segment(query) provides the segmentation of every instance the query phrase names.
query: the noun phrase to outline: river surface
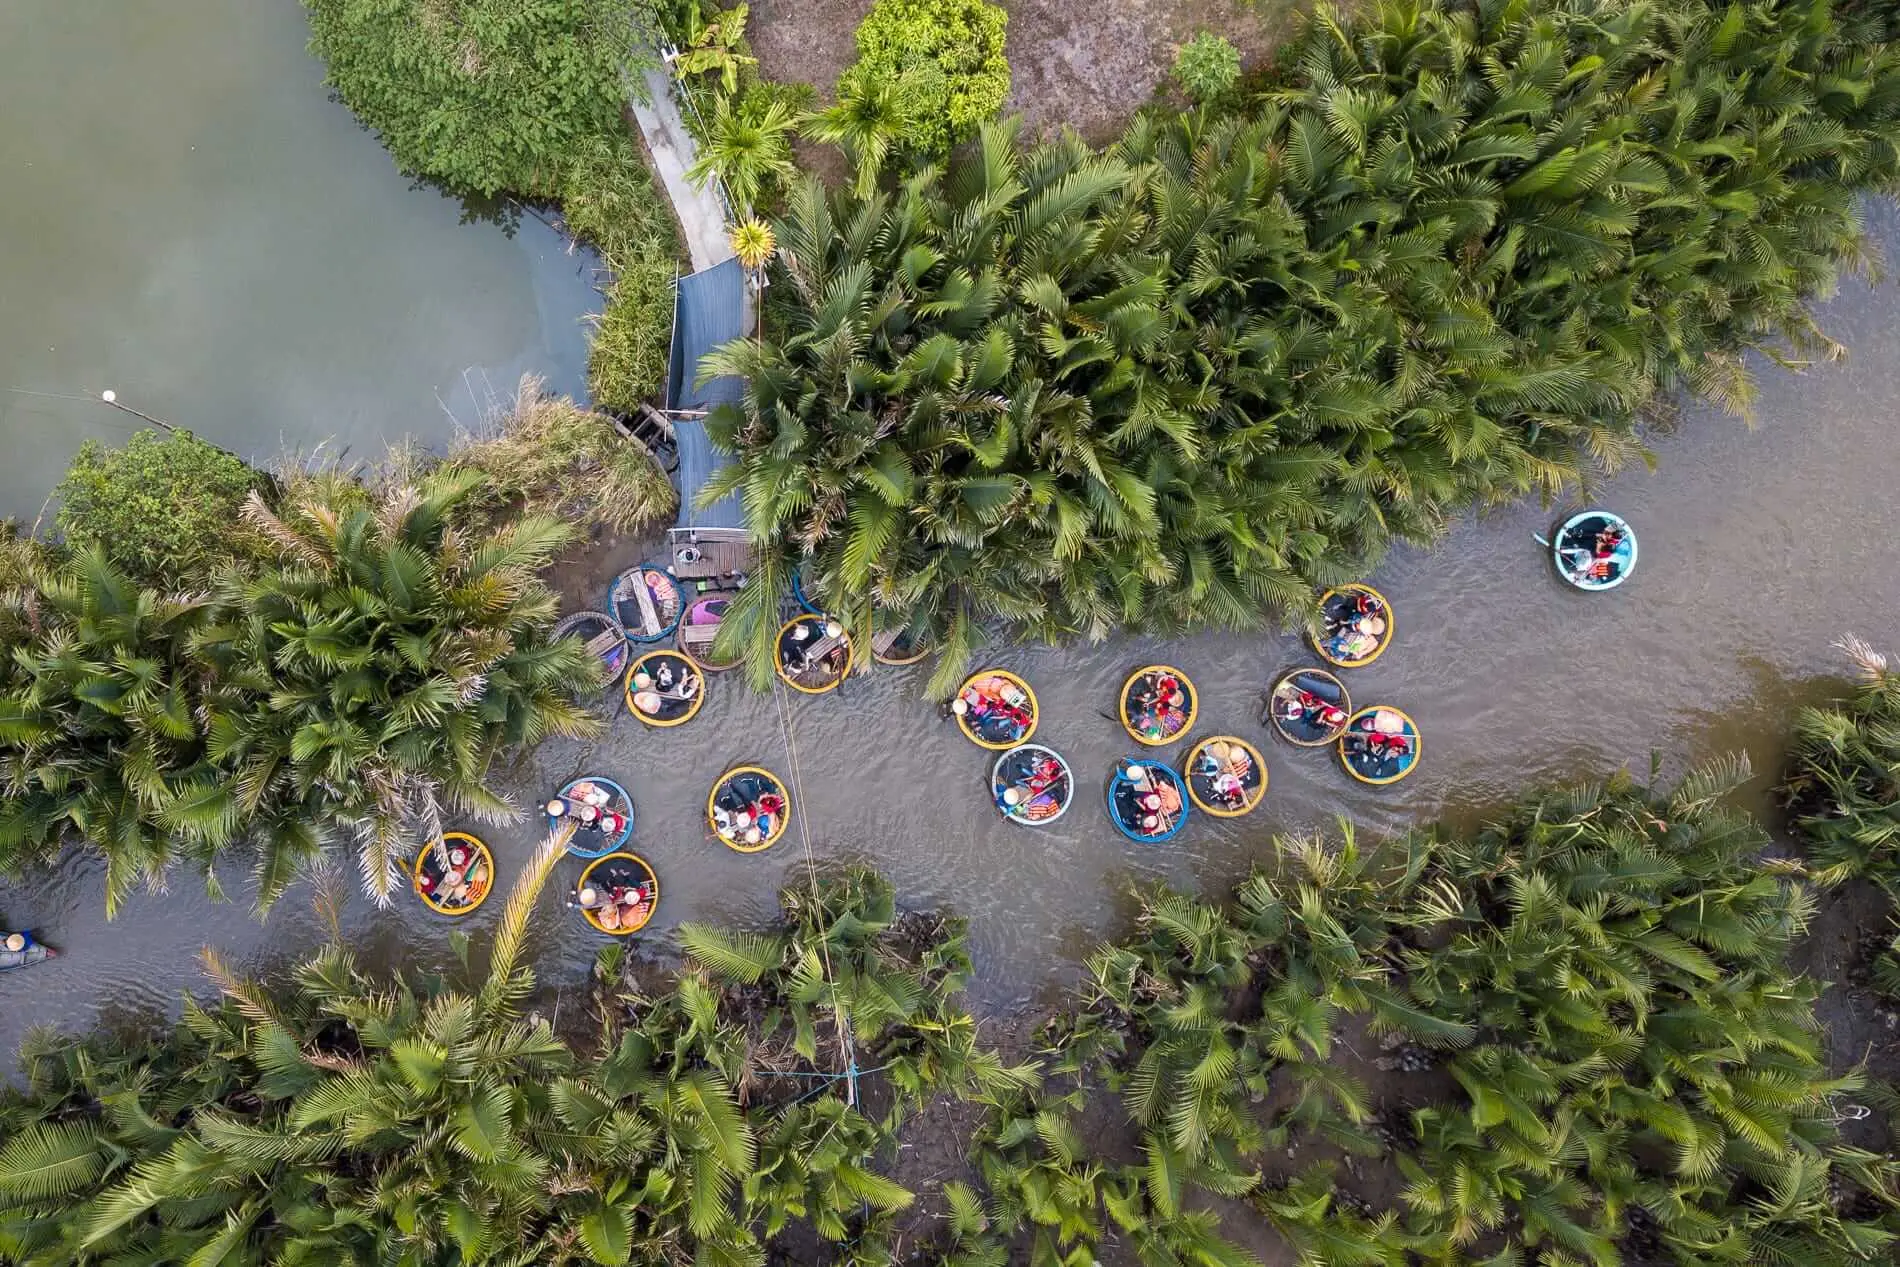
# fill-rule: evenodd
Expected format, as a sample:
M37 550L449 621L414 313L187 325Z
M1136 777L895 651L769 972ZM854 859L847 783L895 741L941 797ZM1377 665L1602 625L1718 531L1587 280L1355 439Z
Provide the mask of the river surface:
M375 459L388 439L408 435L433 445L477 421L492 399L510 397L521 373L536 371L567 392L583 388L586 313L598 308L591 259L527 214L512 235L400 175L374 138L327 96L297 0L3 0L0 4L0 403L0 512L32 521L83 439L121 442L140 422L97 401L110 388L123 403L260 460L289 451Z
M1849 282L1821 315L1852 356L1799 377L1765 367L1756 427L1698 408L1653 444L1658 470L1628 469L1596 492L1636 524L1642 547L1639 572L1617 592L1589 597L1560 586L1532 533L1547 531L1559 512L1527 505L1460 524L1436 550L1398 552L1373 579L1397 606L1398 636L1380 661L1347 677L1356 704L1397 704L1419 721L1425 737L1420 768L1403 783L1377 790L1350 782L1331 753L1268 743L1255 718L1259 693L1281 669L1313 659L1291 635L1209 635L1171 641L1123 639L1092 647L998 649L995 658L1032 682L1044 708L1038 739L1060 749L1080 771L1080 800L1062 821L1038 831L1003 824L986 803L990 759L917 698L923 671L882 669L824 698L752 695L734 678L715 678L702 714L681 730L648 731L615 704L609 733L590 745L550 744L503 775L527 805L583 770L609 774L634 789L638 810L634 846L659 869L663 904L642 945L661 954L679 921L767 919L781 884L806 882L806 858L873 860L910 904L948 903L970 918L980 1004L1002 1009L1060 986L1090 947L1125 928L1130 886L1164 882L1222 889L1282 833L1328 830L1348 815L1368 841L1441 816L1473 823L1527 784L1636 771L1744 750L1760 772L1752 805L1778 761L1789 711L1829 690L1844 666L1828 643L1849 628L1899 651L1900 573L1891 544L1900 537L1900 291ZM76 851L57 872L0 889L0 918L39 929L66 953L56 963L0 977L0 1045L10 1051L32 1023L74 1027L174 1010L181 991L204 988L193 955L204 944L266 972L309 950L325 932L302 885L260 923L249 911L240 864L226 869L234 901L215 904L186 876L167 895L135 897L114 923L103 919L100 866ZM1135 747L1108 715L1127 672L1160 659L1186 670L1203 694L1196 734L1237 733L1264 748L1272 780L1265 804L1249 818L1222 823L1201 814L1166 848L1127 843L1105 821L1099 788L1112 763ZM409 301L443 275L430 268L303 315L311 347L300 358L270 340L279 374L348 395L366 417L416 385L401 375L334 386L331 348L390 316L372 297ZM774 850L744 858L711 841L703 817L708 787L726 767L754 761L792 779L797 821ZM419 967L446 963L450 928L405 894L386 911L352 897L341 924L373 963ZM543 982L559 991L581 984L600 944L562 903L581 864L564 860L536 914L532 951ZM484 256L495 244L459 246L452 211L432 230L433 194L392 195L373 232ZM296 129L327 137L334 168L353 186L379 156L318 104L284 109ZM236 317L192 312L167 337L205 346L252 342ZM534 822L489 832L506 882L539 838ZM202 411L219 386L178 377L169 403ZM1868 212L1890 255L1900 240L1900 220L1886 203ZM257 224L260 257L290 261L297 244ZM461 923L480 946L502 907L498 898ZM295 21L255 19L292 54ZM321 424L304 410L277 408L283 426ZM111 307L96 290L80 310L107 319ZM462 310L455 322L507 321L507 314ZM89 6L33 2L47 15ZM189 65L186 48L152 60ZM138 341L121 328L102 348Z

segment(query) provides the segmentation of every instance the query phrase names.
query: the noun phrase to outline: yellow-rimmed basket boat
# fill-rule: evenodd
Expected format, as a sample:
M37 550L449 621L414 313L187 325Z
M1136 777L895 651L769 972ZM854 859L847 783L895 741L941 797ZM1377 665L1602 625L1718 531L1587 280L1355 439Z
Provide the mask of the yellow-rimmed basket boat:
M1320 626L1309 635L1316 651L1328 664L1347 669L1364 667L1376 661L1390 645L1396 632L1396 616L1390 603L1379 591L1368 585L1355 583L1327 590L1319 599Z
M1269 773L1260 752L1243 739L1231 736L1214 736L1199 741L1188 752L1183 771L1189 795L1195 806L1219 818L1237 818L1248 814L1262 802L1267 789Z
M729 848L741 853L757 853L768 849L782 837L789 823L793 808L785 783L769 770L755 766L739 766L730 770L715 783L707 802L708 823L716 836Z
M683 652L671 649L649 651L634 661L628 672L624 695L629 712L649 727L667 728L683 725L697 715L705 701L706 683L702 670Z
M909 629L875 630L872 640L872 655L877 662L886 666L903 667L917 664L929 655L931 649L926 639Z
M837 621L826 616L806 614L787 620L779 632L775 650L775 663L779 677L796 691L816 696L835 690L850 672L853 652L851 637Z
M1403 779L1416 769L1422 750L1422 737L1414 720L1397 708L1382 705L1364 708L1354 715L1337 743L1340 759L1349 774L1358 781L1372 785L1388 785Z
M480 907L494 887L495 867L492 851L478 838L463 832L445 832L442 837L442 847L426 846L417 854L412 867L412 887L425 906L435 913L452 918L464 917Z
M613 852L594 859L582 873L576 885L574 902L586 923L596 931L611 936L628 936L646 927L657 910L660 894L656 872L644 858L630 852Z
M1269 693L1265 720L1281 738L1296 746L1318 748L1334 743L1344 731L1353 710L1349 691L1338 677L1322 669L1308 667L1289 671L1278 679Z
M1023 678L1007 670L992 668L979 671L965 680L950 706L961 733L984 749L1004 751L1026 742L1035 734L1039 720L1039 707L1034 691Z
M1118 710L1120 719L1127 733L1138 742L1149 747L1167 746L1183 738L1191 728L1198 712L1198 694L1188 676L1176 667L1165 665L1146 665L1131 673L1121 687Z

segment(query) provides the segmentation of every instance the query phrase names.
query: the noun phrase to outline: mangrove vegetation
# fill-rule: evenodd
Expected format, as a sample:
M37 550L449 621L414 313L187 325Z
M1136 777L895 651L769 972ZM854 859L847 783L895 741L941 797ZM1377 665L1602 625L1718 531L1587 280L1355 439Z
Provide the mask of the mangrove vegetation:
M1798 864L1765 862L1766 834L1721 801L1747 770L1729 763L1651 791L1628 780L1532 798L1476 835L1428 829L1369 852L1354 838L1276 840L1226 904L1145 890L1131 936L1092 955L1080 997L1005 1055L960 1002L970 965L960 922L941 913L899 912L889 886L866 870L837 871L787 888L778 925L751 932L684 927L685 964L668 981L606 949L584 1015L552 1029L521 963L536 897L565 841L552 837L530 861L468 986L377 979L338 943L270 987L244 980L207 955L222 1003L187 1010L169 1035L38 1039L26 1051L26 1085L0 1094L0 1252L26 1267L142 1262L361 1264L765 1263L772 1254L805 1261L1076 1266L1110 1258L1157 1267L1243 1267L1274 1238L1312 1267L1621 1263L1857 1265L1885 1261L1900 1226L1900 1163L1842 1142L1836 1126L1862 1078L1827 1072L1812 1010L1821 984L1790 969L1787 956L1816 910Z
M1818 3L1556 0L1468 5L1396 0L1351 15L1322 9L1268 77L1227 107L1141 118L1106 152L1070 139L1025 146L1008 123L991 124L947 161L832 190L808 176L785 197L762 337L726 346L701 371L744 376L744 400L715 411L708 427L738 461L704 496L741 492L767 584L727 622L763 664L773 595L801 568L806 592L853 624L916 624L938 636L946 658L932 688L945 692L986 627L1052 638L1208 624L1240 628L1307 609L1313 588L1360 576L1392 541L1429 541L1455 513L1529 494L1551 495L1642 453L1637 428L1652 403L1684 391L1746 411L1751 351L1791 360L1836 354L1807 305L1867 258L1856 200L1900 175L1900 65L1877 16ZM896 152L858 143L861 164Z

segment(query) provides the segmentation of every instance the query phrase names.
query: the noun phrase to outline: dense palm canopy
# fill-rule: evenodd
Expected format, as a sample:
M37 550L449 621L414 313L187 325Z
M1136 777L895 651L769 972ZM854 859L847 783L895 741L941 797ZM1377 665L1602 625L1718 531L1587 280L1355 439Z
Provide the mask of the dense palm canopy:
M245 512L272 556L229 564L206 593L175 595L133 585L94 552L42 552L0 597L0 622L9 650L0 675L0 870L48 861L75 839L106 856L109 908L140 882L158 888L174 861L195 864L215 890L214 857L240 843L253 846L261 904L269 904L340 827L354 838L367 890L386 899L402 857L441 834L443 813L501 818L514 809L486 780L496 753L597 725L575 701L597 678L597 663L571 640L549 641L555 600L537 575L572 530L553 518L517 515L494 527L480 514L459 525L453 515L483 477L458 468L377 492L340 479L302 481L275 510L254 494Z
M1819 878L1828 885L1861 876L1873 880L1900 899L1900 673L1869 645L1850 636L1839 644L1855 662L1862 677L1852 697L1839 703L1805 708L1798 714L1784 791L1807 843L1807 852Z
M809 592L839 611L937 624L954 671L980 622L999 619L1034 633L1101 635L1121 625L1246 624L1302 606L1310 588L1361 571L1391 539L1425 539L1461 508L1566 486L1588 466L1634 455L1636 411L1660 391L1683 388L1746 407L1745 349L1829 350L1804 305L1863 255L1855 197L1900 175L1900 63L1888 48L1842 30L1823 3L1714 7L1692 0L1456 6L1400 0L1355 20L1322 13L1289 58L1292 74L1241 112L1140 121L1105 154L1071 141L1022 148L1007 124L988 127L968 153L884 192L800 186L789 197L764 341L727 346L705 368L744 375L748 392L708 424L740 461L705 497L742 490L753 537L774 555L767 578L803 566ZM768 613L742 611L739 629L763 647Z
M877 1172L872 1160L910 1110L933 1094L1034 1081L973 1049L970 1019L951 1003L968 970L959 928L944 920L896 915L888 886L860 872L787 893L783 926L757 935L688 928L685 940L696 961L659 994L624 993L617 968L598 997L600 1036L585 1054L522 1008L533 982L520 963L534 902L567 841L547 840L509 898L486 975L467 990L418 988L369 975L340 944L308 961L288 989L262 989L207 958L226 1000L214 1010L188 1004L183 1022L166 1040L130 1048L53 1039L28 1051L28 1086L0 1094L0 1256L26 1267L151 1263L362 1265L759 1264L764 1242L797 1221L825 1240L857 1242L866 1262L890 1260L884 1229L913 1195ZM888 1107L881 1119L862 1107L873 1096Z
M1747 775L1736 763L1651 794L1627 781L1533 800L1478 836L1414 835L1375 859L1353 843L1282 842L1279 866L1241 884L1229 909L1164 892L1147 896L1137 937L1092 959L1093 999L1056 1044L1072 1075L1105 1068L1142 1140L1145 1165L1113 1168L1091 1158L1068 1123L1080 1102L1022 1101L987 1135L981 1155L1005 1219L1036 1225L1045 1263L1100 1242L1106 1222L1130 1236L1186 1213L1194 1189L1246 1199L1309 1264L1498 1263L1853 1264L1885 1260L1900 1228L1900 1164L1838 1142L1836 1099L1860 1081L1826 1074L1811 1007L1820 987L1785 963L1813 908L1792 867L1764 867L1765 833L1718 800ZM1323 1157L1357 1153L1350 1181L1324 1164L1291 1175L1283 1158L1302 1145ZM1214 1246L1194 1262L1247 1262L1238 1248Z

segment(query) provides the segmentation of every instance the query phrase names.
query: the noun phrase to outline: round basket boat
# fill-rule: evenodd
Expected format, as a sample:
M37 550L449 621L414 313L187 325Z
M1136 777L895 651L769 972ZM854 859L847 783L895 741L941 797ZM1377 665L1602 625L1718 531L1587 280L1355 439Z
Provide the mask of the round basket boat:
M712 645L732 597L731 592L700 596L689 605L682 616L676 636L677 648L705 673L722 672L735 667L742 661L738 658L720 662L712 656Z
M1572 516L1559 527L1552 537L1552 558L1560 577L1575 588L1591 592L1613 589L1627 580L1636 566L1638 551L1636 534L1625 519L1608 511L1593 509Z
M579 612L566 617L556 624L551 636L556 639L567 636L578 638L590 654L596 656L605 668L610 682L615 682L624 674L630 655L626 632L612 616L604 612Z
M610 936L627 936L639 931L649 923L656 911L660 896L657 876L650 864L638 855L627 852L614 852L595 858L582 873L575 887L573 901L586 923L594 930Z
M1373 706L1361 710L1352 717L1339 741L1339 756L1348 773L1361 782L1374 785L1392 784L1409 775L1416 767L1422 752L1422 738L1415 722L1401 710L1388 706Z
M1352 711L1350 695L1343 683L1333 674L1317 668L1303 668L1289 671L1276 681L1268 697L1265 720L1279 736L1288 742L1300 747L1322 747L1336 741L1344 732Z
M1001 751L1026 742L1034 736L1039 720L1039 709L1034 692L1022 678L1003 669L985 669L965 679L950 706L962 732L981 747Z
M1326 591L1320 598L1320 627L1311 635L1314 648L1323 659L1336 667L1349 668L1365 667L1377 659L1390 644L1396 631L1396 618L1389 601L1369 585L1351 584Z
M835 690L849 673L852 657L852 639L839 623L822 616L806 614L792 618L781 627L775 650L775 661L779 677L798 692L816 695Z
M1006 820L1023 826L1042 826L1053 822L1065 813L1073 800L1075 788L1073 774L1067 762L1051 748L1036 744L1021 744L1001 754L992 768L991 785L993 801Z
M930 646L922 635L911 629L875 630L872 641L872 654L877 662L888 666L899 667L913 665L923 660L930 652Z
M1196 807L1218 817L1237 818L1250 813L1264 798L1268 782L1268 772L1260 752L1244 740L1230 736L1216 736L1201 740L1189 751L1184 767L1189 798Z
M586 775L566 783L543 807L549 832L557 831L565 820L576 824L567 848L571 855L583 858L598 858L621 848L631 837L634 828L635 810L630 794L617 782L600 775Z
M1149 665L1138 669L1125 680L1120 695L1119 713L1124 729L1141 744L1152 747L1166 746L1184 737L1194 722L1198 709L1198 695L1190 679L1178 669L1168 665Z
M645 563L622 572L609 587L606 609L624 628L629 641L636 643L658 642L672 635L680 619L683 603L680 589L674 577L658 564Z
M493 856L488 846L474 836L460 832L447 832L442 835L442 850L427 845L416 855L412 870L412 887L425 906L437 914L457 918L468 915L481 906L493 888L495 872Z
M648 726L664 728L682 725L697 715L705 701L705 680L699 668L681 651L663 649L648 652L633 663L628 674L624 695L629 712Z
M0 970L18 969L32 966L58 957L58 952L37 939L33 929L0 930Z
M1108 815L1119 832L1129 839L1144 844L1162 843L1173 839L1185 824L1190 812L1186 786L1179 773L1158 759L1132 758L1116 764L1109 778L1106 797Z
M784 833L790 821L792 806L783 781L769 771L757 766L740 766L726 773L715 783L707 803L707 817L712 830L726 846L740 853L758 853L770 848Z

